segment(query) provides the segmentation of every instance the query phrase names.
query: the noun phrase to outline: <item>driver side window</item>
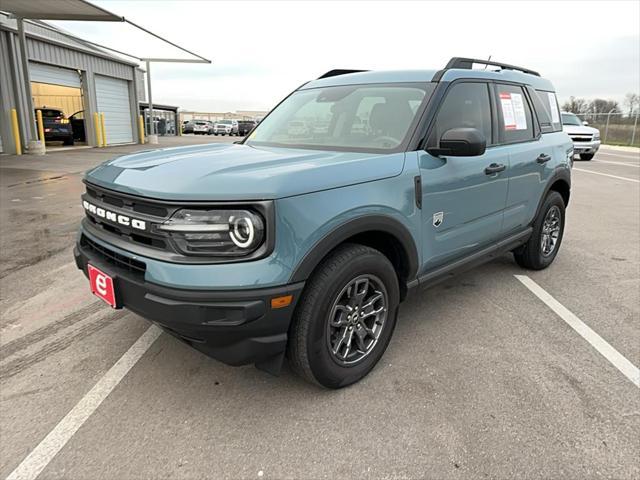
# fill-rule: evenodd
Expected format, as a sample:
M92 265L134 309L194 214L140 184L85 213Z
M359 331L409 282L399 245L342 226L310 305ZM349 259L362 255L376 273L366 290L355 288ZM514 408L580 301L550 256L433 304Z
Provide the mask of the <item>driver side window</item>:
M478 130L485 136L487 145L492 144L492 123L489 90L487 83L475 83L465 82L456 84L449 89L437 115L434 127L428 143L431 147L438 147L440 139L443 133L452 128L474 128Z

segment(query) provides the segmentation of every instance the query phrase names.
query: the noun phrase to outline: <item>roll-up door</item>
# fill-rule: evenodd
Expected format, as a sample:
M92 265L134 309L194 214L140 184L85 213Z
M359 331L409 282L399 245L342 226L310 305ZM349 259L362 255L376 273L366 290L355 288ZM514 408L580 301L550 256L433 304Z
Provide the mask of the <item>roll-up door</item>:
M97 104L97 111L104 114L105 120L106 140L107 144L129 143L133 141L132 119L128 81L99 75L95 75L95 80Z
M80 74L75 70L57 67L49 65L32 62L29 62L29 71L30 81L34 82L80 88L81 86Z

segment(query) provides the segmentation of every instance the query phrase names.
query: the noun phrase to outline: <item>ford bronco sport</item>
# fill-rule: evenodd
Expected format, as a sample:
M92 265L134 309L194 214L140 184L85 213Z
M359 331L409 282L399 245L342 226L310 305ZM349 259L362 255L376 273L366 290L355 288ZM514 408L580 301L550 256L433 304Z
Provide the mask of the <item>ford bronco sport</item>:
M454 57L443 70L380 72L335 70L305 84L288 96L239 144L200 145L140 152L114 159L87 172L82 203L86 211L75 250L76 265L89 277L92 291L115 308L126 307L208 355L232 365L253 364L267 372L278 373L286 355L294 371L310 381L332 389L346 386L364 377L382 357L394 331L399 305L409 291L424 288L457 272L511 251L520 267L539 270L551 265L562 243L569 194L572 142L562 128L553 85L531 70L499 63ZM309 128L291 135L291 122L303 122Z

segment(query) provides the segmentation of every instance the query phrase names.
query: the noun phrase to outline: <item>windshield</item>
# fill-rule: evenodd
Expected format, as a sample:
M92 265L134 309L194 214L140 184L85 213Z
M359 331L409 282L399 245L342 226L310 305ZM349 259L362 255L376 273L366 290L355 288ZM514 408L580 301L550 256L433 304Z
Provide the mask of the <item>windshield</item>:
M581 126L582 124L581 120L574 114L564 113L560 116L562 116L562 124L564 125L577 126Z
M216 123L228 125L232 124L232 121L230 120L221 120Z
M246 144L251 145L281 146L330 150L373 151L385 152L399 148L407 141L418 110L433 88L433 84L389 84L385 85L365 85L337 86L296 91L286 99L256 127Z

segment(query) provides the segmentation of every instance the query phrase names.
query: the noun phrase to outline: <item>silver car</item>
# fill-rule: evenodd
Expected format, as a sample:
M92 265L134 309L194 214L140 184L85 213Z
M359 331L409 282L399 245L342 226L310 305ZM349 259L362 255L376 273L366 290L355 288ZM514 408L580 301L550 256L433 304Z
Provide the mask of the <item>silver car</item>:
M571 137L574 147L574 154L578 154L581 160L591 160L601 145L600 134L598 129L588 126L588 122L581 121L579 117L573 113L561 112L563 131Z

